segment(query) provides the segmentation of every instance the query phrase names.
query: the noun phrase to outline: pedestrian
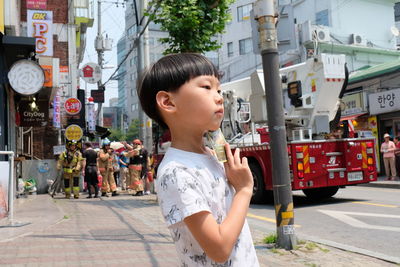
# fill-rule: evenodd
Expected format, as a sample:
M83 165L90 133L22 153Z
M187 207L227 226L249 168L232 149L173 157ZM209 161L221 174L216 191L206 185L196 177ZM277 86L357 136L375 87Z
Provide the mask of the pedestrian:
M63 170L63 175L65 196L68 200L71 196L71 185L75 200L79 198L79 193L80 189L79 185L82 162L83 158L81 153L78 149L77 145L77 141L72 140L67 142L67 150L61 153L58 160L57 165L57 170Z
M383 157L386 175L388 177L384 180L394 180L396 176L395 158L395 154L394 152L396 148L394 142L390 141L390 136L387 132L384 135L384 141L381 146L381 153L383 153Z
M98 165L100 173L101 174L103 179L102 183L102 187L101 189L102 193L101 196L106 196L108 197L110 192L112 192L112 196L116 196L118 195L114 177L113 176L113 149L110 148L110 141L106 138L105 138L102 143L102 147L99 152L97 162L98 160Z
M116 186L117 185L119 185L119 181L120 179L119 174L120 170L119 163L119 157L118 152L114 151L113 154L113 174Z
M92 147L92 146L91 142L86 142L85 145L85 150L83 153L83 171L84 179L87 184L88 192L88 197L86 198L92 198L92 194L94 194L94 198L97 198L98 196L99 189L98 184L98 175L100 174L98 170L97 163L97 153Z
M395 158L396 172L398 177L400 177L400 136L398 136L394 138L394 142L396 147L395 154Z
M127 145L128 149L127 157L129 157L129 164L128 164L130 180L130 188L136 192L132 195L135 196L142 196L143 194L143 184L141 178L142 178L143 160L143 149L142 142L138 139L134 139L136 140L133 140L132 146Z
M120 171L120 179L119 179L121 190L125 190L124 191L128 189L127 185L131 184L130 183L128 167L129 159L126 155L126 152L124 151L120 153L119 161ZM126 146L126 143L123 144Z
M207 132L218 130L224 117L223 100L220 88L219 73L213 64L202 55L191 53L166 55L150 67L143 75L138 89L138 93L142 108L157 123L171 132L171 144L158 168L156 184L159 205L175 244L181 266L259 266L246 216L253 190L253 178L245 157L241 159L239 149L232 154L228 143L224 146L228 161L222 165L205 146L203 137Z

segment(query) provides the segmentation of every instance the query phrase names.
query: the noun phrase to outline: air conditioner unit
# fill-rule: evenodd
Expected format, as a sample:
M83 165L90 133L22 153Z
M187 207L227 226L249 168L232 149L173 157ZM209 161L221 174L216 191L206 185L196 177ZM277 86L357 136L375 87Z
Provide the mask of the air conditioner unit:
M357 34L352 34L351 37L350 44L355 45L365 46L367 45L367 41L365 37L361 35Z
M320 42L330 42L331 38L330 37L330 32L329 28L321 26L311 25L311 21L306 21L305 23L301 24L301 40L303 44L309 42L317 41Z
M315 27L314 32L313 40L317 40L319 42L330 42L330 32L328 28Z

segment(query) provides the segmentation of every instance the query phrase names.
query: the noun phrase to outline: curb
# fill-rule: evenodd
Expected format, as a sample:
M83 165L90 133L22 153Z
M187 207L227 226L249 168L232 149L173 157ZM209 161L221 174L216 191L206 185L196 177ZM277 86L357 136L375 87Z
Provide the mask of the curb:
M386 188L396 189L400 189L400 182L398 181L375 181L377 182L372 182L364 184L358 184L357 186L369 187Z

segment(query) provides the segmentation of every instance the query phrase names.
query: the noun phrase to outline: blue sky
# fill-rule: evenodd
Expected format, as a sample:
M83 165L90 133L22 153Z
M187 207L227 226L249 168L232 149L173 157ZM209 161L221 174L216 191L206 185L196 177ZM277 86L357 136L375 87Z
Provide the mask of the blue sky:
M107 33L108 37L113 39L113 50L104 52L104 65L113 65L115 68L111 69L103 69L102 81L105 82L115 70L117 64L117 43L118 41L124 33L125 25L125 9L120 3L117 8L116 4L108 3L102 3L102 24L101 24L104 39ZM91 62L97 63L97 53L94 47L94 41L96 37L98 28L97 19L97 1L95 1L94 12L94 24L92 28L88 28L87 35L87 41L85 55L80 67L84 64ZM117 81L111 81L106 85L105 100L104 106L109 106L109 99L111 98L118 97ZM88 95L90 95L90 89L97 89L97 84L87 84ZM80 82L80 86L83 90L85 87L85 83L81 78Z

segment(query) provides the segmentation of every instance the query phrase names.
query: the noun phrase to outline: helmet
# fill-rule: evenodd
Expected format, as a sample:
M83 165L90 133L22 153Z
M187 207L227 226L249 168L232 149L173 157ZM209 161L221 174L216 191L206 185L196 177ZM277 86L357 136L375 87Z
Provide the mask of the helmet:
M67 143L68 147L72 145L76 145L75 146L77 145L77 141L75 140L71 140Z
M102 141L102 145L103 147L107 145L110 145L111 142L110 141L108 138L106 138Z
M135 139L134 141L133 139L133 144L143 145L142 144L142 143L139 139Z

